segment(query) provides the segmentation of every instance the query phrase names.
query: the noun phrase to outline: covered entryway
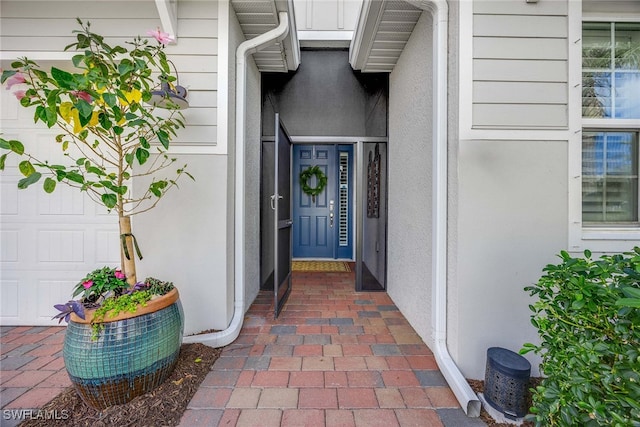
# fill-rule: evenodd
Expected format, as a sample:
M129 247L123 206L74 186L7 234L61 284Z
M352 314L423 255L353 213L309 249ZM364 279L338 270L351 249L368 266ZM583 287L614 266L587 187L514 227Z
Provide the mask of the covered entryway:
M270 180L271 172L272 145L277 136L273 118L277 113L286 125L293 143L291 172L293 221L292 228L293 243L292 259L337 260L355 261L356 281L354 287L359 290L384 290L386 281L386 166L388 83L388 73L371 73L365 74L354 71L349 63L348 50L301 50L301 65L295 73L262 73L262 99L261 270L262 289L273 289L271 241L268 201L272 194ZM321 186L323 191L314 193Z

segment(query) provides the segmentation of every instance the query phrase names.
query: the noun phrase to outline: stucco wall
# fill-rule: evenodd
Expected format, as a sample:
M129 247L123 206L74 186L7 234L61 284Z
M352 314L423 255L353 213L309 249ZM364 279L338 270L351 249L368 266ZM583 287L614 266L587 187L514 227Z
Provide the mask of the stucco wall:
M245 276L246 310L258 294L260 287L260 198L260 171L261 149L260 145L261 127L261 75L251 57L248 61L246 99L247 112L246 121L245 169L246 175L245 197L246 209L245 226L246 234L245 249Z
M473 378L483 378L487 347L498 346L518 351L523 343L537 340L537 333L530 323L528 306L532 301L522 288L537 281L545 264L556 261L554 255L567 245L567 172L567 141L471 141L460 141L459 161L458 252L457 272L459 339L449 348L464 375ZM527 359L536 362L529 354Z
M138 262L138 275L140 279L150 276L172 281L178 286L185 314L185 334L195 333L212 328L222 328L226 326L225 319L226 309L223 297L227 280L226 269L226 236L224 232L226 225L226 156L196 154L192 155L177 155L177 165L188 164L188 171L195 177L195 182L187 178L180 181L180 188L169 193L154 210L133 218L134 233L139 241L144 259ZM135 182L136 188L144 188L144 183L140 180Z
M389 163L388 252L389 256L387 289L390 296L417 332L427 344L432 343L431 330L431 314L432 200L432 84L432 63L432 17L427 13L423 13L390 78L389 123Z

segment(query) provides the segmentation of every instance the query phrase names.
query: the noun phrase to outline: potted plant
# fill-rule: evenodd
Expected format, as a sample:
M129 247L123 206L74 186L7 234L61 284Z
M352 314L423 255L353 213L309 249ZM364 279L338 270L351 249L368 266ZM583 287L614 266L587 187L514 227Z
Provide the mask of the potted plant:
M176 361L183 334L183 316L177 290L170 284L153 279L137 282L134 253L142 257L131 227L131 216L152 209L183 175L191 177L185 170L186 166L175 168L172 177L157 178L158 172L174 167L176 159L166 155L170 142L184 126L184 119L179 109L184 106L186 91L176 83L163 47L172 39L158 29L147 32L156 42L137 36L125 47L108 45L103 37L91 31L89 22L78 20L81 29L75 31L76 41L64 48L77 50L71 61L79 73L51 67L50 71L43 70L32 60L21 58L11 64L11 69L3 71L0 82L13 92L23 107L34 109L34 120L61 131L52 141L63 152L66 165L40 158L19 141L0 138L0 170L4 170L7 156L19 156L18 170L25 176L17 183L21 190L41 181L44 191L51 194L60 182L74 187L108 210L117 212L120 235L121 269L106 267L94 271L79 282L73 295L81 298L55 306L61 312L55 317L69 321L63 352L67 370L76 388L86 402L98 408L125 402L156 387L168 376ZM151 184L134 195L130 184L134 178L152 176Z

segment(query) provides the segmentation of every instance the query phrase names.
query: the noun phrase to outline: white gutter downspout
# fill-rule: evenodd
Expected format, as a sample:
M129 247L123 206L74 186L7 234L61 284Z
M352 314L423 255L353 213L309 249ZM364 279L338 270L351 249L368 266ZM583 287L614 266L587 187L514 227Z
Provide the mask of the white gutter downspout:
M435 178L433 182L433 192L435 196L433 208L433 264L432 281L434 285L432 294L433 298L432 311L433 335L435 346L433 350L439 368L467 416L476 417L480 416L481 403L469 385L450 355L447 345L447 244L448 162L447 158L448 152L448 101L447 97L448 81L448 4L446 0L423 1L408 1L418 7L431 12L433 19L433 38L435 78L433 82L433 92L436 99L434 113L435 117L433 165Z
M245 202L244 198L245 174L245 133L246 111L245 97L246 87L246 61L247 57L284 39L289 31L289 21L287 12L279 12L279 26L261 35L240 44L236 51L236 62L235 103L236 107L235 164L235 243L234 254L235 258L234 271L235 276L234 285L234 315L227 329L219 332L199 335L188 336L183 339L183 343L201 343L213 347L220 347L230 344L238 337L243 324L245 309L245 284L244 275L245 255L244 251L245 245Z

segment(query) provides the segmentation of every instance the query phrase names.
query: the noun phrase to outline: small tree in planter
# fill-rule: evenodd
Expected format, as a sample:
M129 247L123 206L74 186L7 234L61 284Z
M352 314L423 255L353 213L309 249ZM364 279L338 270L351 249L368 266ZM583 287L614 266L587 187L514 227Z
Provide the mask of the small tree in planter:
M170 292L172 286L155 283L137 284L134 253L142 257L131 229L131 216L152 209L183 175L191 176L185 171L185 166L176 168L171 178L156 178L157 173L174 166L176 160L167 155L170 142L184 123L179 107L166 90L162 111L151 101L158 77L164 90L175 88L176 77L171 75L170 63L164 51L164 45L172 39L158 30L148 32L158 43L137 36L128 44L129 48L108 45L101 36L90 31L90 24L77 19L81 29L75 31L76 41L64 48L77 50L71 61L80 72L75 73L52 67L47 73L33 61L23 58L11 64L12 69L2 71L1 82L11 89L23 107L34 108L34 120L61 131L53 142L60 148L68 161L62 164L40 158L19 141L0 138L0 148L6 151L0 156L0 170L4 169L7 156L14 155L21 157L17 167L24 176L18 183L18 187L23 189L41 181L46 193L54 192L59 182L76 188L109 211L117 211L119 224L122 270L105 268L96 270L83 279L77 287L74 296L83 293L83 299L56 306L61 312L57 317L80 321L90 314L88 322L103 323L84 309L104 305L109 298L120 302L106 305L116 309L98 316L107 321L121 311L135 311L137 304L146 305L153 295ZM65 362L73 382L75 373L69 369L69 358L87 359L95 365L100 357L117 364L112 356L89 354L97 349L81 349L76 342L68 349L69 335L85 336L87 331L73 332L71 322L65 340ZM133 178L153 176L151 183L139 196L133 195L130 184ZM137 380L129 380L138 387L140 378L150 384L148 368L144 361L133 366ZM179 316L178 350L182 333L182 312L174 289L173 316ZM83 396L91 405L102 407L122 401L106 402ZM178 353L163 343L163 349L156 352L175 358ZM103 371L113 378L123 376L112 367ZM133 295L139 291L147 292L147 296ZM96 379L90 376L87 381L95 385ZM95 326L89 334L96 338ZM86 394L96 394L96 390L91 388ZM104 344L112 340L106 336Z

